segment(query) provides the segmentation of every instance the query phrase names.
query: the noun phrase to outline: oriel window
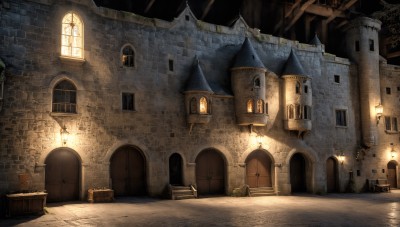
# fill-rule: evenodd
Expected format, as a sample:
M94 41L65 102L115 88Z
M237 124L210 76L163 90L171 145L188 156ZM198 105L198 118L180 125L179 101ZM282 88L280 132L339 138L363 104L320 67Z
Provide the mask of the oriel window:
M252 113L255 111L253 109L254 103L252 99L249 99L247 102L247 113Z
M263 102L264 101L260 99L258 100L257 101L257 113L263 113L264 112L263 107L264 107Z
M200 100L200 114L205 114L209 113L207 111L208 102L207 104L207 99L205 97L201 97Z
M193 97L190 101L190 113L192 114L196 114L197 112L197 103L196 98Z

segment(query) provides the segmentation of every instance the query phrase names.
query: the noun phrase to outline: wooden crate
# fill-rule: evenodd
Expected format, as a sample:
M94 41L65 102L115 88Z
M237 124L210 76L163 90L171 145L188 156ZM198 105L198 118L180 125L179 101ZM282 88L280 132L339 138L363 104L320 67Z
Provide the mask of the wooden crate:
M89 189L88 192L88 202L94 203L95 202L113 202L114 200L114 191L111 189Z
M44 208L46 204L46 201L47 193L41 192L36 192L32 193L27 193L7 194L6 197L6 215L7 217L23 215L34 214L44 214Z

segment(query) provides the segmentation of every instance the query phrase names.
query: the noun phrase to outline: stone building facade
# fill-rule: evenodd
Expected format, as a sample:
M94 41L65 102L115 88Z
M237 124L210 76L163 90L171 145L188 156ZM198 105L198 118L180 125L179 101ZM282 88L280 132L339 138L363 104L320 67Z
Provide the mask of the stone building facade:
M378 52L380 22L369 18L359 17L347 26L346 47L350 59L341 58L325 52L324 45L319 42L307 44L259 33L256 29L249 28L243 19L239 19L231 28L198 21L188 7L172 22L146 18L130 13L99 7L91 1L64 0L16 0L3 3L0 10L0 56L5 77L0 116L0 194L21 191L47 190L50 201L85 199L89 188L113 188L118 196L142 195L161 196L169 184L195 185L200 194L232 194L233 190L247 184L251 187L271 187L279 196L298 192L321 193L367 190L367 179L390 178L395 188L399 183L398 156L399 144L397 116L399 116L400 66L388 65ZM384 113L378 117L376 111L380 103Z

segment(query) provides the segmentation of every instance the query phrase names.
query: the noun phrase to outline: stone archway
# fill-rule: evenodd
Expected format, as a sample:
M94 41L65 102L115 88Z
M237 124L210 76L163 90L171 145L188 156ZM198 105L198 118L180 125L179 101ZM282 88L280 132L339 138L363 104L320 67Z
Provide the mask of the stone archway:
M214 194L224 194L225 190L225 186L226 166L225 162L220 152L215 149L206 149L199 153L196 159L196 181L198 193L201 195Z
M146 161L144 156L141 151L137 148L133 146L124 146L117 149L113 154L110 159L110 175L112 186L115 196L139 196L147 194L146 173Z
M272 187L272 179L271 175L272 171L271 169L272 163L271 159L264 151L260 150L255 150L247 157L246 162L246 183L250 188L267 187Z
M69 149L65 148L61 148L52 151L46 158L45 163L45 188L48 194L47 199L48 202L61 202L79 200L81 167L81 162L78 156L74 152Z
M388 179L388 183L390 184L391 188L396 188L398 187L397 182L397 165L398 165L396 161L390 161L389 163L388 161L387 167L388 171L387 175Z

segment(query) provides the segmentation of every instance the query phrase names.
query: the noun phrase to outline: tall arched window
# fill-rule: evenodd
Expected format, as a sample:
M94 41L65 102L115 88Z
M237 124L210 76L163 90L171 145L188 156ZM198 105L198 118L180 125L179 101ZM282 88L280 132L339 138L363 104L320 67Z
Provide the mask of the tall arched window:
M296 105L295 119L302 119L302 115L301 106L300 105Z
M249 99L247 102L247 113L253 113L254 112L253 108L254 104L252 99Z
M62 24L61 47L61 55L63 56L83 59L83 24L80 18L74 13L70 12L63 17Z
M207 114L207 109L208 103L206 98L205 97L201 97L200 100L200 114Z
M264 107L263 102L264 101L260 99L258 100L257 101L257 113L263 113L264 112L263 107Z
M197 105L196 98L193 97L190 101L190 113L192 114L196 114L197 112Z
M53 112L68 113L76 113L76 87L70 82L66 80L64 80L60 82L54 87L53 94L53 99L52 110Z
M135 59L135 54L133 48L130 46L128 45L124 47L122 51L122 60L123 66L129 67L133 67L135 66L134 57Z
M294 117L294 106L293 105L289 105L288 108L288 119L293 119Z

